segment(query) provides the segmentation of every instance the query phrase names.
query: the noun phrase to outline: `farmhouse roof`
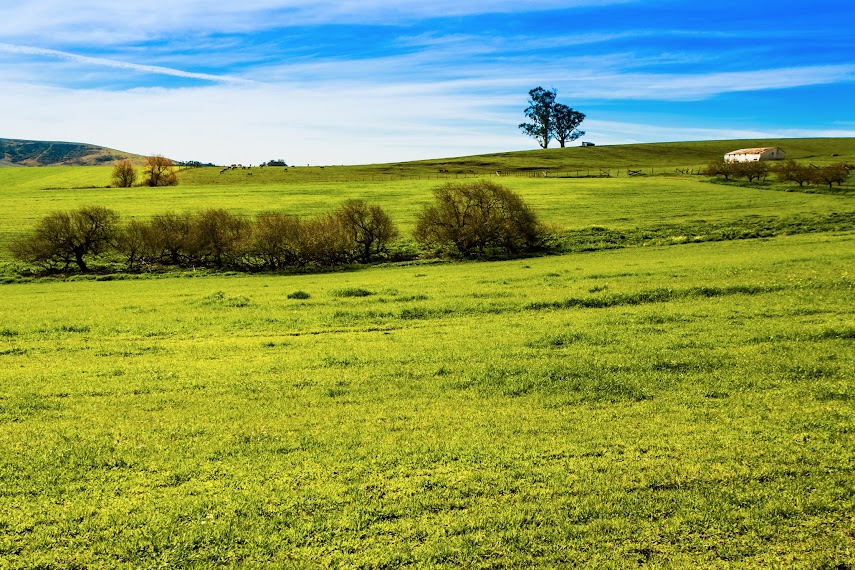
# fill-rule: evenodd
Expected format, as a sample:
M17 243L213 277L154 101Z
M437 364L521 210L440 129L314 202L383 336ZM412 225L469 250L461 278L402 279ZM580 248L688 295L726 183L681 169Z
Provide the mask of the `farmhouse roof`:
M760 154L766 151L774 149L778 147L759 147L755 148L751 148L739 149L731 151L726 154Z

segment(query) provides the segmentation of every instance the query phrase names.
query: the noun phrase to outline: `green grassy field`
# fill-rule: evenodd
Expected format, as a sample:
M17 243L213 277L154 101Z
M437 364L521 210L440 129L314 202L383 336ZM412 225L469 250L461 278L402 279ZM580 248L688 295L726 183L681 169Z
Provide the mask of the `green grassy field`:
M70 167L8 168L0 172L0 196L5 206L0 212L0 264L9 259L6 249L11 238L32 228L38 219L53 211L95 204L114 209L125 218L146 217L165 212L220 208L248 216L274 209L308 217L329 210L349 198L360 198L381 205L398 224L406 241L413 229L418 212L432 200L432 189L447 181L465 181L453 175L391 180L380 175L386 165L362 167L341 167L338 175L330 168L266 169L248 177L239 170L219 175L219 169L204 168L181 171L179 187L109 189L111 167ZM814 188L799 189L797 185L774 182L721 184L702 176L677 175L579 179L496 177L490 176L521 195L535 207L543 220L563 230L578 230L595 226L620 231L636 230L657 232L664 226L674 226L674 238L711 225L755 223L759 219L785 219L803 215L854 214L855 178L830 195ZM662 143L675 146L659 160L678 161L682 146L676 143ZM825 139L823 148L845 148L849 139ZM536 151L519 153L522 164L539 156ZM706 149L709 143L682 143ZM716 144L726 148L744 141ZM640 155L651 151L634 149L631 154ZM558 151L587 151L592 149L554 149ZM593 147L615 152L612 147ZM851 143L855 163L855 143Z
M439 567L495 568L570 567L852 568L855 562L855 234L849 222L838 226L766 238L637 247L507 261L453 263L431 260L309 275L178 273L130 276L75 276L0 284L0 568ZM506 184L534 204L545 220L573 230L598 226L627 232L666 225L745 224L746 220L855 215L855 195L786 192L774 185L746 187L708 183L696 176L590 180L508 179ZM168 189L47 189L94 185L107 169L0 170L4 240L49 211L94 203L115 208L125 217L216 206L249 215L273 208L311 215L350 196L377 199L407 231L436 181L185 185Z
M712 161L735 149L768 146L780 146L789 158L818 165L840 162L855 162L855 138L836 138L831 139L781 139L710 141L581 147L554 148L399 163L356 166L300 166L288 168L253 169L251 178L246 170L233 170L220 174L220 168L199 169L187 173L187 181L212 184L256 183L260 175L264 180L293 181L313 181L328 180L345 181L405 179L441 179L479 175L494 175L499 170L503 175L524 174L562 176L599 176L602 168L615 177L627 176L627 169L640 170L646 175L674 173L675 169L706 167Z

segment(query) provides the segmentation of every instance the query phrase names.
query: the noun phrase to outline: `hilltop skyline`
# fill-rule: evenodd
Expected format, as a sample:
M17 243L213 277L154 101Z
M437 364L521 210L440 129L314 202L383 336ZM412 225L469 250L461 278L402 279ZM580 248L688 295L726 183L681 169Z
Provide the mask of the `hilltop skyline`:
M587 114L585 139L601 144L663 141L776 137L855 136L855 115L849 102L855 99L855 37L841 22L853 21L855 9L841 2L815 1L810 12L790 1L771 6L730 2L702 6L682 2L576 1L435 3L247 0L238 6L194 0L175 5L159 0L117 4L103 0L84 0L71 6L56 0L33 0L8 9L0 30L0 101L4 110L1 138L89 142L140 154L163 154L181 160L254 163L281 158L293 164L350 164L400 161L537 148L519 129L529 90L539 85L558 91L558 100Z

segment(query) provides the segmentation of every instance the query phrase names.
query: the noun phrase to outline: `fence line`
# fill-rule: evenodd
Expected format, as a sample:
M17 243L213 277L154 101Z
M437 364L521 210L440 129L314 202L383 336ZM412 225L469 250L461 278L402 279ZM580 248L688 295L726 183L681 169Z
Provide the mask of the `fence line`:
M671 174L688 175L704 175L706 169L702 167L675 167L669 168L645 167L635 168L599 168L551 171L547 170L498 170L493 172L473 173L459 173L443 172L431 175L387 175L359 176L345 181L389 181L420 180L450 180L461 179L506 177L513 178L571 179L590 178L602 178L667 175Z
M486 178L574 179L593 178L613 178L666 175L704 175L706 169L702 167L630 167L612 168L597 167L595 168L559 170L526 169L479 172L453 172L443 169L434 174L376 174L341 177L335 176L326 177L319 172L308 172L305 177L297 173L295 182L367 182L440 180L445 181Z

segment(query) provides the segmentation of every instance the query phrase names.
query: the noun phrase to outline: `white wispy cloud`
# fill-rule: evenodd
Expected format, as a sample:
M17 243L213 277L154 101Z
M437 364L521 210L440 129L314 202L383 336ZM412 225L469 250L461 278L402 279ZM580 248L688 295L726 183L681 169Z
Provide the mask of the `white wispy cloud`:
M346 86L334 91L322 86L304 87L276 85L237 86L221 84L185 89L137 89L129 91L76 90L0 82L4 108L17 110L4 119L4 137L90 142L142 154L158 153L182 160L200 160L226 164L237 162L247 164L282 157L294 164L357 164L467 155L533 148L533 142L518 132L523 100L513 101L504 93L479 98L451 92L423 92L416 86ZM749 124L734 124L728 128L673 127L640 122L623 122L591 117L583 124L589 138L600 144L708 139L822 136L855 136L855 130L845 128L783 129L753 127Z
M139 89L128 91L77 90L7 83L1 85L4 107L18 110L4 121L3 136L13 138L86 141L138 153L160 153L179 159L193 159L226 163L254 163L280 156L294 163L360 163L473 153L474 148L508 150L527 143L516 131L514 122L497 127L495 111L482 101L454 95L402 95L394 89L346 88L332 92L324 88L312 89L263 85L244 87L224 85L179 89Z
M606 112L630 100L638 110L648 102L681 102L681 110L721 95L768 91L786 98L785 90L830 85L851 90L855 80L855 63L814 54L772 58L758 57L772 49L761 42L744 42L749 30L678 30L659 27L626 30L627 25L575 26L572 7L622 4L628 0L438 0L434 2L381 0L244 0L238 4L203 0L78 0L26 0L4 10L0 26L0 108L16 110L3 116L1 137L86 141L140 153L158 152L175 158L250 163L281 156L294 163L352 163L401 160L533 148L532 142L518 131L529 88L539 85L558 90L559 98L584 111L588 104L605 103L603 116L589 116L584 128L599 143L767 136L803 136L831 133L846 137L852 113L840 112L837 127L792 131L763 128L769 121L735 125L728 130L689 127L717 122L687 115L682 128L609 121ZM527 31L521 23L530 13L558 9L569 26ZM481 21L453 19L491 13L509 17L485 19L485 28L468 25ZM375 36L347 24L384 26ZM705 47L691 48L694 37L704 37Z
M584 125L599 144L621 144L678 141L722 140L737 139L792 138L813 137L855 137L855 129L838 128L800 129L728 127L728 128L687 127L664 126L650 123L628 122L592 119L586 120Z
M429 49L380 57L356 59L319 58L267 66L254 70L258 76L281 82L313 82L317 84L343 84L407 85L426 93L454 92L459 93L524 93L533 86L555 87L558 91L576 99L602 100L697 101L728 93L770 90L855 82L855 64L815 65L754 69L726 72L690 73L642 71L646 68L684 68L686 62L695 63L699 58L668 53L642 58L632 53L608 53L588 56L552 57L537 53L509 54L499 51L494 52L467 38L458 38L453 43L436 43Z
M688 74L618 73L597 76L588 76L574 84L579 88L575 91L582 97L600 99L634 99L674 101L685 101L698 100L725 93L756 91L823 85L855 81L855 65L820 65L787 68L757 69L747 71Z
M141 73L155 74L217 82L239 84L250 84L255 82L240 78L224 75L190 72L166 67L133 63L110 59L93 57L55 50L29 46L23 46L5 43L0 43L0 52L15 54L40 56L52 58L57 58L91 66L115 68Z
M28 0L6 8L0 26L0 38L24 38L48 35L56 40L74 45L110 44L134 39L155 38L187 30L198 36L213 32L245 32L292 26L345 23L394 25L423 19L567 9L575 7L630 3L636 0L480 0L462 2L455 0L435 0L431 2L408 0L251 0L212 3L207 0L184 0L177 2L170 0L127 0L121 3L110 0L76 0L71 8L66 0Z

